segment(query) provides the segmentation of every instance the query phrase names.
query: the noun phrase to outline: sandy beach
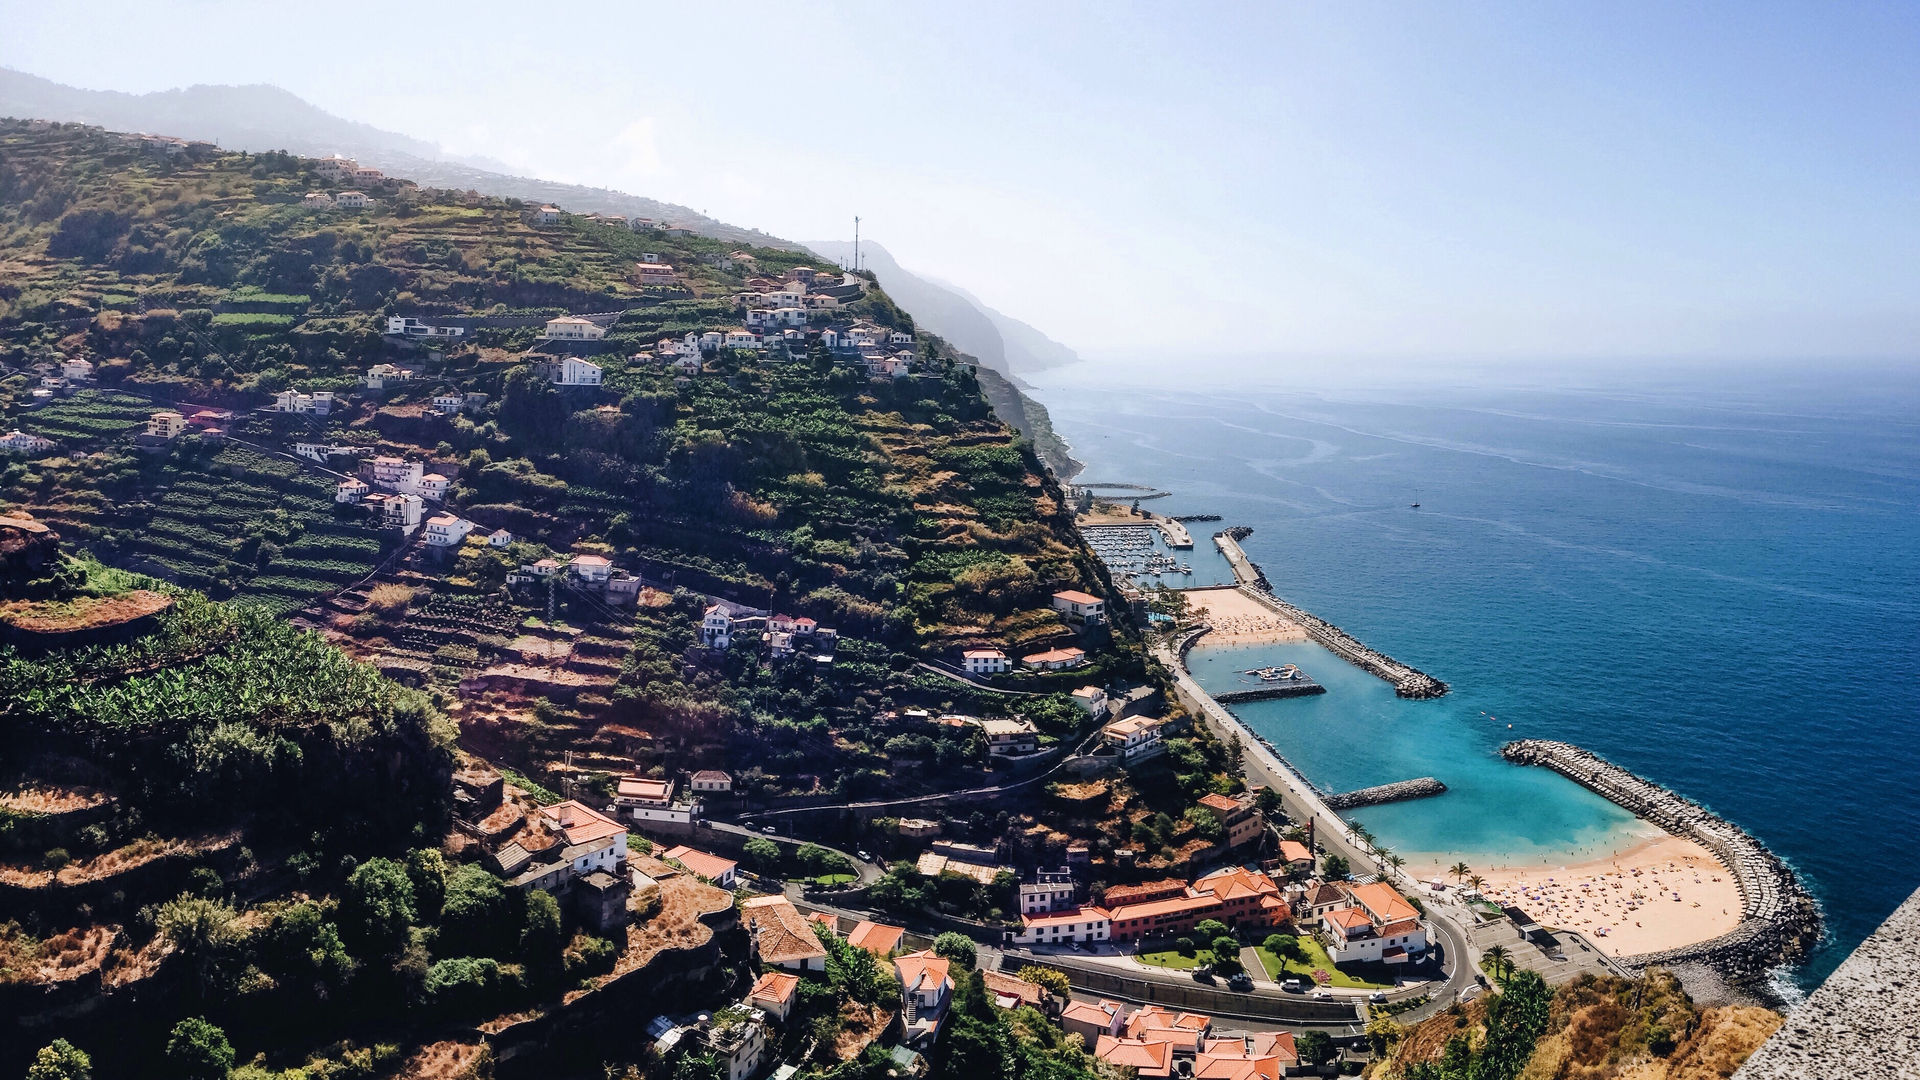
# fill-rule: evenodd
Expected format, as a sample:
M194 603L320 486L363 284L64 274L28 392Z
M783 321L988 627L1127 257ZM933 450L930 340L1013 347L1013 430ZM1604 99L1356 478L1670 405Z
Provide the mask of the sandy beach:
M1699 843L1664 833L1617 855L1584 863L1552 867L1473 868L1485 881L1481 892L1498 903L1520 907L1545 927L1580 930L1603 951L1614 956L1637 955L1704 941L1733 930L1740 923L1741 901L1735 878ZM1443 867L1421 867L1421 881L1436 877L1454 885Z
M1198 617L1212 625L1214 630L1200 639L1200 644L1217 646L1273 644L1307 641L1307 634L1299 625L1283 618L1236 588L1184 590L1184 595Z

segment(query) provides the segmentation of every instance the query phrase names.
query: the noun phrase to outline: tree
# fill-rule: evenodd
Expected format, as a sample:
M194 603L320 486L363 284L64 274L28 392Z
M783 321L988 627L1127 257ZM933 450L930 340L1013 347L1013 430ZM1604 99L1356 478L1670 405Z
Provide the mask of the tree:
M1278 792L1271 788L1262 788L1256 793L1255 805L1266 821L1274 823L1285 819L1282 798Z
M1210 947L1216 961L1228 958L1233 958L1237 961L1240 949L1240 944L1234 937L1223 935L1211 939Z
M1519 971L1508 979L1503 989L1488 1005L1485 1043L1468 1073L1469 1080L1513 1080L1531 1057L1538 1041L1547 1029L1551 991L1537 972Z
M428 971L423 984L423 992L429 1006L444 1016L470 1015L489 1005L500 986L502 973L496 960L484 957L453 957L436 962Z
M199 990L204 994L220 980L222 969L237 945L236 912L224 903L187 894L183 894L159 908L154 916L155 929L172 944L176 952L193 967Z
M743 853L749 865L759 873L775 873L780 863L781 853L779 845L763 837L757 837L747 841L743 849Z
M1449 873L1456 877L1457 881L1464 880L1471 871L1469 866L1463 861L1457 861L1450 869Z
M943 957L965 969L972 969L976 966L977 954L975 943L969 938L961 933L950 931L939 934L934 940L933 950L936 954Z
M1350 875L1350 867L1347 859L1343 856L1336 854L1327 854L1322 861L1323 874L1328 878L1334 880L1344 879Z
M1365 1031L1375 1058L1384 1058L1405 1035L1405 1028L1390 1015L1383 1010L1371 1010Z
M1484 878L1476 874L1469 877L1467 884L1477 891L1481 890L1486 883Z
M1311 1030L1296 1034L1296 1048L1303 1061L1315 1066L1322 1065L1333 1058L1335 1049L1330 1036L1323 1031Z
M1068 976L1057 970L1036 965L1025 965L1016 972L1017 978L1048 990L1056 997L1064 1000L1070 997L1071 985Z
M349 877L343 890L339 911L339 921L349 944L364 956L388 957L395 955L406 945L416 914L413 885L405 867L392 859L373 858L357 867Z
M532 889L525 895L519 954L530 970L551 976L560 970L565 943L559 906L551 894L539 889Z
M38 1051L34 1060L25 1073L25 1080L90 1080L91 1074L90 1056L64 1039L57 1039Z
M517 945L519 928L516 917L520 908L505 891L499 878L476 865L459 867L449 879L441 923L441 939L461 942L460 947L474 954L499 956L506 955Z
M1297 963L1303 964L1309 959L1309 955L1297 936L1283 934L1268 935L1263 944L1266 950L1281 960L1284 969L1286 965Z
M1219 938L1230 936L1231 932L1229 927L1222 921L1217 919L1206 919L1198 923L1194 928L1193 933L1196 939L1211 942Z
M179 1080L225 1080L234 1063L234 1052L223 1030L202 1018L183 1019L172 1030L164 1051L165 1072Z
M702 1055L687 1054L681 1057L675 1064L672 1074L672 1080L726 1080L727 1072L715 1055L709 1053Z
M1509 951L1505 946L1495 944L1484 951L1483 958L1487 970L1496 980L1504 982L1512 967Z
M406 861L406 872L414 892L414 905L418 918L428 921L437 920L440 916L446 893L447 863L438 849L422 848L409 852Z
M1179 936L1174 943L1176 952L1184 956L1190 956L1195 954L1198 946L1194 938L1187 936Z

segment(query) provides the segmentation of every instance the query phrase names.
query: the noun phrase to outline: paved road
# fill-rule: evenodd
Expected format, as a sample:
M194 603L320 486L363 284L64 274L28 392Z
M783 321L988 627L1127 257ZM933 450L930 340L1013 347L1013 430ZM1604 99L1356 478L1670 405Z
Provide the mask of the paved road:
M810 843L843 856L855 867L858 877L858 884L864 886L882 877L882 870L858 858L857 854L844 851L818 841L797 838L787 835L769 834L757 829L749 829L739 825L720 821L706 820L701 823L702 828L737 836L744 840L757 838L766 839L782 845L795 848Z

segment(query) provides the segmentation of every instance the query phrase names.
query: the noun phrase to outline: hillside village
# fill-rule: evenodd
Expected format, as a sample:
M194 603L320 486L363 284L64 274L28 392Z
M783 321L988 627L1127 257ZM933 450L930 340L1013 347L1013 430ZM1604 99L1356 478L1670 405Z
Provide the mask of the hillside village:
M168 1025L206 1016L253 1076L603 1075L726 1077L1014 1076L1263 1078L1360 1070L1429 1013L1442 970L1425 904L1335 853L1244 775L1239 743L1188 710L1145 640L1184 628L1111 576L1080 536L1058 478L988 407L972 360L914 325L870 275L815 266L802 252L724 244L677 225L419 187L342 158L302 159L66 125L0 122L0 260L18 273L0 297L0 718L0 986L36 1034L0 1056L9 1068L55 1035L85 1043L108 1075L129 1075L170 1033L134 1023L140 1001L178 994ZM128 761L99 730L193 751ZM185 716L153 703L185 686L203 708ZM132 1032L119 1049L99 1036L91 1012ZM260 804L281 783L306 784L280 807ZM345 826L372 802L379 828Z

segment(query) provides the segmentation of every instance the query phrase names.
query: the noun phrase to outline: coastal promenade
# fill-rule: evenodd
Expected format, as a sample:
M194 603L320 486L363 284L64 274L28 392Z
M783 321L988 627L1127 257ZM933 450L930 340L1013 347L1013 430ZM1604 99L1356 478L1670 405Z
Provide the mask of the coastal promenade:
M1736 881L1742 900L1742 920L1734 931L1709 940L1665 951L1621 958L1623 963L1637 967L1690 963L1705 963L1735 981L1760 980L1777 965L1798 959L1820 935L1821 919L1817 905L1790 868L1750 834L1701 806L1572 744L1548 740L1524 740L1506 744L1500 753L1509 762L1546 766L1670 833L1696 841L1724 865Z
M1241 591L1260 604L1301 627L1312 640L1357 666L1393 684L1398 696L1415 699L1437 698L1449 692L1447 684L1366 646L1338 627L1274 596L1264 574L1241 549L1237 539L1248 530L1230 529L1214 535L1215 543L1232 568Z

